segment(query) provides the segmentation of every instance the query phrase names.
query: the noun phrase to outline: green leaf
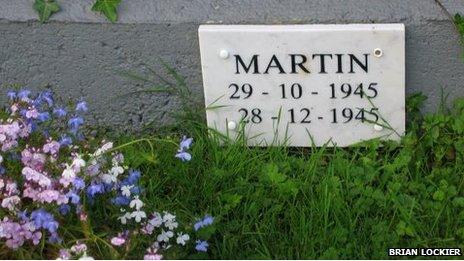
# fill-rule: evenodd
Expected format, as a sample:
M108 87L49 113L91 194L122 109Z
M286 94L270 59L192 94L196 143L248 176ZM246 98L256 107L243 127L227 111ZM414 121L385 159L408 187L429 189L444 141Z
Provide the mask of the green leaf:
M113 23L117 21L118 17L117 13L117 9L121 1L122 0L97 0L93 6L92 7L92 11L100 12L101 13L105 15L109 21L113 22Z
M280 173L277 165L272 163L270 164L268 164L265 169L265 174L269 182L274 184L278 184L283 182L286 180L286 176L285 175Z
M454 21L461 36L462 37L464 37L464 16L459 15L461 14L456 14L454 18Z
M437 190L433 195L433 199L438 201L442 201L444 200L446 195L445 194L443 191L439 190Z
M59 5L54 1L56 0L35 0L33 7L38 13L40 22L44 23L44 22L48 21L49 17L54 13L58 12L60 9Z

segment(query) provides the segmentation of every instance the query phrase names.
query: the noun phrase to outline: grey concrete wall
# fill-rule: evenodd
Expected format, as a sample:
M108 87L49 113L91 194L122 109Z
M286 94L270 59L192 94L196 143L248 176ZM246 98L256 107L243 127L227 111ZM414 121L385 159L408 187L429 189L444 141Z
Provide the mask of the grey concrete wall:
M464 96L464 61L460 56L461 48L458 43L458 37L447 15L434 0L230 0L123 0L119 12L119 21L114 24L108 23L104 18L90 10L93 0L57 0L63 9L53 16L48 24L40 24L32 7L32 0L0 0L0 83L19 83L34 89L50 84L61 98L82 97L87 100L93 110L92 122L125 130L137 130L153 120L164 123L170 120L169 113L179 108L179 100L163 94L127 94L146 87L118 75L115 71L120 70L147 71L143 64L148 63L159 69L157 58L163 59L186 77L190 88L201 100L202 96L202 84L197 32L198 25L206 23L239 24L346 23L405 23L407 32L407 93L421 91L429 97L425 110L433 110L439 101L441 87L453 97ZM446 9L453 14L457 12L464 13L464 0L441 0Z

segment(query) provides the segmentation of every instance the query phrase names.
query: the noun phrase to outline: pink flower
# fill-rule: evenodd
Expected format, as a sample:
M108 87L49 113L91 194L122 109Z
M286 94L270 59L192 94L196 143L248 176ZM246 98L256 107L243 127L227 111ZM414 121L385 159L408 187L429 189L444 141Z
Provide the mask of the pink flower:
M42 237L42 233L39 231L37 231L35 227L31 221L25 221L17 222L11 221L8 217L4 217L0 222L0 238L6 240L6 244L9 248L16 249L23 245L26 241L30 240L33 244L37 245Z
M38 231L32 234L32 240L34 245L38 245L40 242L41 237L42 239L42 233L39 231Z
M26 118L31 119L31 118L36 119L38 116L38 111L33 107L29 108L26 112Z
M56 141L49 140L48 143L44 144L43 149L43 150L45 153L49 153L53 155L57 154L60 148L60 143Z
M12 196L3 199L1 205L2 207L7 209L11 211L14 211L17 204L18 205L21 201L21 199L17 196Z
M27 124L23 126L24 127L20 129L19 136L22 138L28 137L29 135L32 131L32 126L31 124Z
M17 188L17 184L14 182L8 181L5 187L6 192L8 196L19 194L19 192Z
M35 200L36 202L37 198L38 191L29 186L27 186L29 184L26 184L26 185L27 187L23 190L23 197L27 198L31 198L34 202Z
M70 250L71 250L71 252L77 255L84 253L87 251L87 247L86 244L78 242L76 244L72 246Z
M12 148L16 147L18 145L17 141L13 141L15 140L11 141L5 142L2 144L2 151L7 151L11 149Z
M147 253L144 256L144 260L161 260L163 256L159 254L157 254L158 249L153 247L151 247L147 249Z
M46 161L46 157L44 154L36 152L32 149L25 148L21 153L21 160L25 166L30 167L35 170L39 170L37 171L43 170Z
M71 253L70 255L69 250L65 249L60 249L59 252L59 259L65 260L69 260L71 257Z
M37 183L42 187L49 187L51 184L51 180L46 176L39 172L34 170L29 167L25 167L24 169L23 167L22 173L26 180L31 181L33 181Z
M39 201L44 202L50 203L59 199L60 195L60 194L58 191L54 190L45 190L39 193L38 193L37 197Z
M124 237L120 234L117 236L112 238L111 240L111 244L115 246L120 246L124 244L125 244L126 240L125 237Z

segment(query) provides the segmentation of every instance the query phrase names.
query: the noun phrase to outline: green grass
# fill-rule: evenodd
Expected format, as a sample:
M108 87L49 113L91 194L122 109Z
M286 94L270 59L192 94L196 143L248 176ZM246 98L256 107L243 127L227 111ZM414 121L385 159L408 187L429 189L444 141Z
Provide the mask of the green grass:
M216 219L215 232L210 239L210 250L207 255L191 256L176 253L166 256L170 258L252 259L327 259L331 258L366 259L388 258L387 249L393 247L464 247L464 99L457 99L452 107L441 106L437 113L421 115L420 108L425 99L422 95L411 95L407 102L407 133L400 143L374 140L348 148L294 148L276 147L258 148L246 146L242 140L221 145L221 137L209 134L203 120L203 110L191 103L184 107L183 113L177 115L177 124L161 129L148 128L141 138L112 134L125 156L126 164L142 171L143 198L148 212L165 210L177 215L179 221L190 226L195 219L206 214L212 214ZM66 220L61 229L66 242L85 238L90 249L89 254L97 258L141 258L155 237L135 237L127 254L103 241L121 230L121 226L116 220L117 214L109 211L104 198L92 206L88 205L90 227L81 227L77 218ZM44 244L12 253L2 248L0 254L4 258L55 258L59 246ZM187 135L195 139L191 151L193 159L185 164L174 157L180 135ZM172 86L184 85L183 79L175 77L177 84L166 83L167 88L183 100L191 97L185 89L177 90ZM153 87L153 92L160 91L159 87Z
M218 137L208 136L205 126L189 116L185 117L177 132L187 134L195 139L192 150L193 160L185 164L173 157L176 149L171 144L155 143L154 155L147 144L141 143L124 148L124 152L130 164L142 170L146 201L151 209L174 211L181 220L192 220L208 212L217 218L216 232L211 240L210 259L246 259L369 258L387 258L387 249L391 247L464 247L464 100L457 100L453 109L442 108L438 113L421 116L418 109L424 98L415 94L408 101L408 133L400 143L371 141L360 146L348 148L285 148L281 147L259 148L248 147L240 141L221 146ZM120 138L119 142L124 143L131 138ZM142 253L132 253L134 258Z
M190 102L184 109L185 113L177 116L178 124L164 130L158 128L159 137L170 135L177 137L185 133L195 138L192 150L193 160L185 164L173 157L176 148L168 143L154 143L155 152L144 142L124 148L124 152L130 164L142 170L146 201L150 209L174 211L181 220L192 220L207 213L217 217L216 232L210 241L211 245L208 257L215 259L262 259L387 258L387 249L393 247L464 247L464 99L457 99L452 108L448 109L444 100L437 113L422 115L419 110L426 97L416 93L407 99L407 134L400 143L374 140L355 147L345 148L293 148L275 147L261 148L247 147L243 141L221 145L220 137L210 135L202 120L203 110ZM185 88L175 88L185 86L183 79L170 70L177 83L166 85L183 100L191 98ZM119 137L119 144L134 139ZM139 258L142 253L132 252L130 257ZM159 88L154 87L153 91L158 92Z

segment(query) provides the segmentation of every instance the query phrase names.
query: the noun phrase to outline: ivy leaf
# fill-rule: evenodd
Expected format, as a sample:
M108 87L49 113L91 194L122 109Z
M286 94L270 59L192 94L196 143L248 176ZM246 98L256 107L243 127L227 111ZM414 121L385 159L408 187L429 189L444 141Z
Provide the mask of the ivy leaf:
M100 13L104 14L107 18L109 20L113 23L117 21L118 17L117 13L117 9L121 1L122 0L97 0L93 6L92 7L92 11L100 12Z
M49 17L54 13L58 12L60 9L59 5L54 1L56 0L35 0L33 7L38 13L40 22L44 23L44 22L48 21Z

